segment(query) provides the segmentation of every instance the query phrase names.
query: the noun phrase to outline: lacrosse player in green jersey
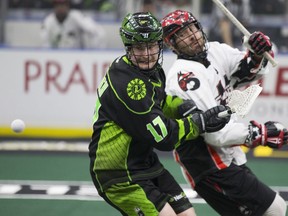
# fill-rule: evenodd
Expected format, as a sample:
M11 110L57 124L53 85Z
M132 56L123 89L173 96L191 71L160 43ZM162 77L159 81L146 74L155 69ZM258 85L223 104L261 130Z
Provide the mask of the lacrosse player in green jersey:
M125 47L126 54L114 60L98 88L93 123L93 135L89 146L90 166L90 172L95 186L100 196L123 215L136 216L142 215L149 216L174 216L178 215L185 216L196 215L192 206L182 189L173 177L161 164L157 155L153 150L157 149L161 151L171 151L177 146L181 145L182 141L197 138L202 132L212 132L222 129L230 118L218 118L218 113L226 110L225 106L216 106L204 112L199 112L184 118L176 118L182 116L181 112L188 109L189 104L179 98L165 95L165 76L162 67L162 57L163 49L162 38L163 34L160 22L150 13L142 13L127 14L123 20L120 30L120 35Z

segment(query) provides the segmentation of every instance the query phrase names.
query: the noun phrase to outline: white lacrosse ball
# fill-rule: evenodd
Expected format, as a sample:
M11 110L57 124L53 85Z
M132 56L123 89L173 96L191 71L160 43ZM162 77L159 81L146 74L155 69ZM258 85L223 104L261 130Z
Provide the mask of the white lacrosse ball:
M19 119L14 119L16 120L12 121L11 125L11 129L16 133L21 133L25 128L25 124L23 120Z

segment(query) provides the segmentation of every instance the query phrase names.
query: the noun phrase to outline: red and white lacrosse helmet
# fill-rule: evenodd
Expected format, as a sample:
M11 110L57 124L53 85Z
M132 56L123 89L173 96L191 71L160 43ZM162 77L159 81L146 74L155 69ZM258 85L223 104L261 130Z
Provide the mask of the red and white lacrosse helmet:
M170 40L173 35L178 31L191 23L198 23L198 22L194 16L189 12L181 10L177 10L173 12L172 12L167 15L162 19L161 24L164 32L164 39L165 43L170 43Z
M191 12L186 11L182 10L174 10L176 11L170 13L163 18L161 22L161 23L163 30L164 43L179 55L184 57L188 59L193 59L197 60L199 58L206 58L207 54L207 38L200 23ZM177 32L189 26L190 24L194 24L198 30L199 31L201 31L203 43L203 50L201 47L201 52L198 53L192 56L186 55L188 54L183 53L181 49L178 49L175 43L175 40L177 36Z

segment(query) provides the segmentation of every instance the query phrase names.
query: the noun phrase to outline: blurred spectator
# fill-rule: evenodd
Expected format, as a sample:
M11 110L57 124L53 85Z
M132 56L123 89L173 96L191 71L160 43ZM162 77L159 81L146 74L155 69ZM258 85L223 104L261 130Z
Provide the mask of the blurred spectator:
M176 9L187 10L187 9L192 10L191 5L191 1L189 0L176 0L178 1L173 1L175 5L175 7Z
M143 6L142 11L145 12L149 12L153 14L154 15L156 15L157 11L156 3L155 0L154 1L152 0L143 0Z
M250 3L251 7L251 11L253 14L257 14L274 15L278 15L285 14L285 1L283 0L272 0L274 1L268 0L251 0Z
M239 48L242 46L241 39L243 35L242 34L219 8L214 4L213 4L211 21L209 30L208 37L210 41L216 41L223 42L231 46ZM234 15L246 28L249 22L250 12L249 0L222 0L222 2L233 15Z
M8 3L8 7L11 8L19 9L22 8L26 9L41 8L49 8L51 5L51 0L9 0Z
M102 48L106 46L105 39L105 34L104 29L91 18L83 15L79 10L74 9L70 9L70 4L69 0L53 0L54 7L53 12L48 15L44 20L42 26L41 33L41 37L43 41L43 47L58 48Z
M142 0L142 11L147 12L151 12L154 16L155 14L156 18L161 19L168 13L173 11L177 9L189 10L190 9L192 4L192 0L176 0L178 1L170 0Z
M112 0L70 0L70 4L71 8L76 9L90 9L98 11L104 11L115 9L115 5L110 1ZM51 0L9 0L8 3L8 7L14 9L47 9L52 7L53 5ZM114 0L113 2L114 2L118 0Z

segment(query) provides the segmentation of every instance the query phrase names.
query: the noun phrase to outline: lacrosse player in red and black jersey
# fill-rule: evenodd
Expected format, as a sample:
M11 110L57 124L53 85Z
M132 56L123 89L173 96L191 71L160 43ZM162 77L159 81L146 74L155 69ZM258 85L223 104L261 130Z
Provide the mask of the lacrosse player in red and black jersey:
M125 16L120 29L120 35L126 50L126 54L118 58L113 62L98 88L93 122L93 135L89 146L90 166L90 172L95 186L100 196L113 207L126 216L195 216L192 205L179 185L169 172L162 165L153 149L165 151L171 151L177 146L181 146L184 140L194 139L204 132L214 132L225 126L229 118L224 119L218 118L218 113L227 110L225 106L216 106L205 112L198 113L177 119L168 119L163 112L167 115L178 114L178 104L183 105L181 98L167 96L165 92L165 76L161 65L163 46L163 32L160 22L149 13L136 13Z
M246 157L240 146L243 144L251 148L261 145L273 148L278 148L287 143L288 136L286 128L280 123L271 121L262 124L252 121L247 125L238 122L234 113L228 124L222 129L213 133L204 133L197 139L188 141L183 145L176 147L175 157L181 166L186 178L201 197L222 216L252 215L257 216L263 215L268 216L284 216L286 211L286 203L279 195L259 180L246 165ZM208 42L200 23L189 11L176 10L163 18L161 22L164 33L164 42L178 57L166 75L166 92L170 95L174 95L186 100L194 99L195 106L202 110L207 110L217 105L227 105L227 101L229 92L260 78L268 72L267 61L263 56L264 51L270 52L273 57L272 46L269 38L261 32L255 32L248 38L243 39L249 46L248 52L242 52L225 44L216 42Z

